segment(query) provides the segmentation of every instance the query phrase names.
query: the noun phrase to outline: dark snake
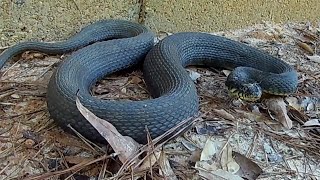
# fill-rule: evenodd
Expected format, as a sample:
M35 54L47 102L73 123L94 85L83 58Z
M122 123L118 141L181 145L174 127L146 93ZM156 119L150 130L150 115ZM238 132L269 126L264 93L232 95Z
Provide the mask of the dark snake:
M230 92L246 100L255 100L260 98L262 92L279 95L286 95L295 92L297 87L297 72L291 66L277 58L242 43L222 37L200 32L183 32L168 36L154 46L154 34L144 26L132 22L121 20L102 20L87 26L68 40L54 43L36 42L24 42L16 44L3 52L0 57L0 68L4 66L5 62L14 56L28 50L43 52L47 54L61 54L75 51L58 66L50 80L47 91L47 104L50 115L64 130L69 130L68 124L90 140L104 142L103 138L80 113L75 104L77 91L80 102L97 116L112 123L122 135L127 135L142 143L146 142L146 126L154 139L176 125L181 121L196 114L199 110L199 100L195 86L184 67L191 65L200 65L228 69L234 69L228 77L226 83ZM138 101L122 100L116 101L99 99L92 96L91 87L100 79L110 74L130 67L143 61L143 73L145 82L153 99Z

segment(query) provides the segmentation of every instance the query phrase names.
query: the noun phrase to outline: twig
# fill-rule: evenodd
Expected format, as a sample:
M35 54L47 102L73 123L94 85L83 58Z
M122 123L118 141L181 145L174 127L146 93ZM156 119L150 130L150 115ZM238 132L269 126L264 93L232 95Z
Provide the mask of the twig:
M27 180L37 180L46 179L51 177L60 175L68 173L75 171L78 171L87 166L92 164L109 158L117 156L116 155L116 153L109 155L104 155L94 160L87 162L85 161L73 166L70 168L63 170L52 172L48 172L40 175L30 176L24 179Z
M3 50L9 49L8 48L11 46L2 46L4 47L0 47L1 52Z
M6 76L4 75L8 73L7 72L11 69L22 60L20 59L17 61L7 69L3 72L5 73L2 73L2 76L0 73L1 76L0 77L3 76L1 77Z
M7 165L1 170L0 169L0 174L4 174L2 173L10 166L12 161L9 161Z
M4 116L1 117L1 119L8 118L9 119L19 117L25 115L29 115L44 111L45 110L47 109L44 108L43 108L30 112L22 113L14 115Z
M47 72L49 72L56 63L54 63L56 62L52 63L48 66L47 65L46 69L35 79L38 80L44 76Z
M102 152L103 152L102 148L97 145L89 140L83 136L78 132L69 124L67 126L83 141L88 147L96 153L98 154L102 154L100 153L93 147L90 145L93 145L97 148Z
M138 21L140 24L144 24L145 23L146 9L146 1L148 0L139 0L139 2L138 2L140 6L139 9L138 17Z
M252 153L254 150L257 144L257 142L256 142L258 137L258 133L255 133L253 140L253 142L252 142L250 147L245 156L247 157L251 157Z
M320 156L320 152L318 151L318 147L320 144L320 143L317 139L309 137L310 138L299 138L291 137L287 135L283 134L279 134L270 130L264 129L260 127L257 126L253 126L253 128L263 131L266 135L273 137L273 138L282 142L288 145L303 149L306 151L316 155Z
M162 135L156 138L152 141L153 144L157 144L157 145L149 154L156 152L154 151L161 147L167 142L173 138L177 135L186 130L189 126L183 126L186 124L194 124L194 123L199 121L205 114L200 115L202 116L196 118L191 121L192 118L189 118L183 121L182 121L174 127L169 130ZM149 145L143 145L132 158L123 163L122 167L118 170L118 173L112 178L116 179L120 177L124 174L124 171L129 167L134 164L134 166L132 169L137 169L148 156L146 156L140 160L137 164L135 164L134 163L138 157L144 153L149 151L148 146ZM172 134L173 132L177 132L173 135ZM171 135L173 136L168 137L166 136ZM165 141L164 138L167 138ZM157 143L162 142L159 144Z
M74 4L76 8L79 12L81 16L82 18L83 16L82 11L80 9L78 5L75 1L76 0L71 0Z

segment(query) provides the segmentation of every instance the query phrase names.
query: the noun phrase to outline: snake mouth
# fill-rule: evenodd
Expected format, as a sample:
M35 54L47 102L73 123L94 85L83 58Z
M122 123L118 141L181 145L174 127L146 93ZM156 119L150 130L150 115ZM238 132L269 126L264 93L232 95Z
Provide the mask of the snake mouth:
M278 91L275 89L271 90L264 90L264 92L270 94L270 95L281 96L286 96L290 94L291 93L286 92L282 92Z
M239 89L231 88L233 89L228 89L229 93L230 96L233 97L238 98L242 100L252 102L256 101L260 99L260 96L256 96L244 93L238 90Z
M234 97L239 98L243 100L253 102L251 101L256 101L260 99L262 95L262 91L260 86L258 84L254 83L250 83L246 84L238 84L239 86L237 87L233 85L229 85L228 90L230 95Z

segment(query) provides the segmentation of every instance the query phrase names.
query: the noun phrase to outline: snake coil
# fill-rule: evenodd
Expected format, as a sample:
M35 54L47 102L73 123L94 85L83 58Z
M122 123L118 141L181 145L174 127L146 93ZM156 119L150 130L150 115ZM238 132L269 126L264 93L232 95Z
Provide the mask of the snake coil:
M235 69L229 76L226 83L230 91L245 99L259 98L262 91L273 94L284 95L295 92L297 85L297 73L292 67L279 59L241 43L222 37L203 33L191 32L179 33L166 37L154 46L154 34L145 27L132 22L120 20L103 20L94 23L84 28L77 34L65 41L53 43L37 42L23 42L13 46L5 51L0 56L0 68L12 57L27 50L40 51L49 54L59 54L76 51L61 63L52 76L49 83L47 93L47 104L50 115L60 126L67 130L69 124L84 136L95 141L105 141L92 126L80 113L75 104L76 94L79 90L79 98L83 105L99 117L112 123L123 135L127 135L142 143L146 142L145 126L147 126L153 138L160 135L180 122L198 112L199 102L195 86L184 67L191 65L203 65L231 69ZM137 101L122 100L118 101L110 101L98 99L92 96L90 91L93 84L104 76L129 67L143 61L144 78L152 99Z

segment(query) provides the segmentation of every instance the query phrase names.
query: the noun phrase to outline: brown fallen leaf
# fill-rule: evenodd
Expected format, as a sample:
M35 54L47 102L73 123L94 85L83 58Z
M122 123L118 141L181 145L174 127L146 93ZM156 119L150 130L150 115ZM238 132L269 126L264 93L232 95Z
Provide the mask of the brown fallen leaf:
M37 58L39 59L43 59L45 56L44 54L36 52L32 52L28 51L26 52L21 55L22 59L29 60Z
M260 174L262 173L262 169L255 163L246 157L237 152L233 152L233 157L235 161L239 164L240 168L240 170L236 173L240 176L245 179L252 180L253 180L257 179Z
M268 110L274 113L275 117L274 117L269 113L270 116L275 119L279 121L285 128L290 129L292 128L292 121L287 114L286 104L282 98L269 98L271 99L267 99L265 102L268 108Z
M122 136L112 124L96 116L86 108L82 105L78 97L76 99L76 103L77 107L81 113L97 130L107 141L116 153L118 153L119 158L122 163L123 163L130 159L136 153L140 146L137 142L130 137L126 136Z
M264 31L259 30L257 31L253 31L248 33L248 36L253 38L265 40L269 40L267 41L273 40L277 37L276 36L272 34L270 34Z
M235 109L236 112L242 115L244 115L242 116L252 121L263 122L267 120L269 118L265 117L262 113L252 112L250 112L242 110Z
M288 115L290 118L290 119L294 120L299 123L302 124L303 124L307 121L308 117L307 115L300 111L295 109L296 108L290 108L288 111Z
M218 109L214 109L214 112L218 113L216 114L223 118L224 118L228 120L234 121L235 119L235 117L231 114L223 109L219 109L218 111Z
M137 76L133 76L132 78L131 76L130 83L134 84L138 84L142 82L142 79Z
M311 54L314 54L314 50L307 44L303 42L299 42L297 43L299 47L300 47L306 51Z
M156 152L154 152L145 158L141 165L135 170L138 171L143 171L149 169L150 169L150 165L151 167L158 161L159 157L160 159L161 151L157 150L154 151Z
M191 155L188 159L188 162L193 165L198 161L200 160L201 153L201 149L196 149L198 150L193 151Z

